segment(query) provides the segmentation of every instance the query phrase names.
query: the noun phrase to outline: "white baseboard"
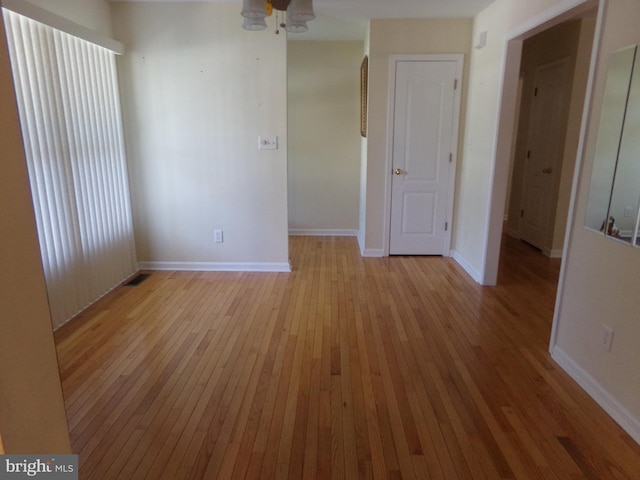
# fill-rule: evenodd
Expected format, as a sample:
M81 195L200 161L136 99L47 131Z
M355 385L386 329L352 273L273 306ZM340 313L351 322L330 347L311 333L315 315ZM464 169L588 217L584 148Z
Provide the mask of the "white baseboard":
M261 263L239 262L235 263L231 262L138 262L139 270L181 271L228 272L291 272L291 267L290 263Z
M385 256L385 252L384 249L369 249L365 248L365 243L364 234L358 230L357 237L361 255L361 257L366 258L381 258Z
M549 251L548 256L555 259L564 257L563 256L563 250L553 250L553 249Z
M508 227L506 232L509 236L518 240L520 240L520 235L519 231Z
M359 230L357 237L358 242L360 251L361 252L361 256L364 256L365 246L364 234L360 231Z
M590 375L559 347L556 344L551 351L551 356L566 373L575 381L618 423L636 442L640 444L640 420L636 418L608 392Z
M477 283L482 284L482 276L460 253L455 250L451 250L450 255Z
M557 250L545 248L543 250L542 248L542 253L547 257L556 259L558 258L562 258L563 251L561 250Z
M343 236L354 237L358 236L358 230L344 229L289 229L289 235L292 236Z

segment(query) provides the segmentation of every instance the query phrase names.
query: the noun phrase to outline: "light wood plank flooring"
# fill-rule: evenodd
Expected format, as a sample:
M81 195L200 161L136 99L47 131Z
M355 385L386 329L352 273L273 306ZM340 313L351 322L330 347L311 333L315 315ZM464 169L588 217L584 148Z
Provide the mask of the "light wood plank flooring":
M478 479L601 480L640 479L640 448L554 363L547 354L559 262L547 259L525 244L506 238L498 288L481 287L472 281L452 259L427 257L360 258L355 238L291 238L292 274L155 272L138 287L120 287L56 333L61 373L74 452L80 455L80 479L391 479Z

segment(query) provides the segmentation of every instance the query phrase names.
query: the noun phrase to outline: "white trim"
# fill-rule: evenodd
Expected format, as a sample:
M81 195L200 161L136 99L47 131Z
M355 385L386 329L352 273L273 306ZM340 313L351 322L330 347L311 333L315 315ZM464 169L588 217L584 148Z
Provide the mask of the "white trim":
M500 62L501 74L499 80L498 114L495 119L495 127L496 137L492 147L492 152L489 171L489 198L485 210L487 221L481 238L483 254L481 260L481 277L480 284L488 286L496 285L497 280L501 238L504 224L503 219L505 208L513 141L515 137L516 112L520 78L519 69L522 53L522 41L506 39ZM511 104L505 100L513 98L513 109L505 107ZM507 158L506 162L502 162L498 159ZM508 70L508 66L518 66Z
M364 256L365 248L365 242L364 233L362 230L358 232L357 238L361 255L362 256Z
M392 193L391 187L392 181L393 139L395 118L395 100L396 70L395 65L400 55L390 55L388 65L387 113L386 140L384 197L385 199L383 207L383 243L384 247L382 256L389 256L390 252L391 197Z
M366 249L362 251L361 256L367 258L381 258L386 256L385 254L385 250L383 249Z
M261 263L239 262L234 263L230 262L139 262L138 266L140 270L178 271L227 272L292 272L291 263Z
M545 254L549 257L555 259L562 258L563 256L563 250L559 249L553 249L545 251Z
M358 230L344 229L289 229L289 236L331 236L354 237L358 237Z
M539 14L529 19L528 21L507 33L506 37L507 41L515 39L524 35L528 38L550 27L547 23L552 22L555 24L561 23L566 18L561 18L565 15L569 15L567 19L575 17L579 12L573 11L578 7L583 6L585 12L595 5L593 0L564 0L547 9Z
M400 61L437 61L456 62L456 73L457 87L454 93L453 119L452 126L450 152L453 158L450 165L446 221L449 226L445 233L445 237L443 241L443 256L450 256L452 239L454 201L455 197L455 183L458 158L459 131L461 119L461 99L464 82L463 70L464 64L464 54L390 54L388 68L389 69L387 119L387 148L385 166L385 176L384 233L383 237L384 247L384 256L389 256L390 252L391 198L392 193L391 189L392 181L393 141L395 114L396 63Z
M572 238L573 226L576 220L576 210L577 198L588 126L591 114L591 106L594 88L598 55L601 41L607 0L599 0L599 5L591 55L590 64L585 95L585 101L578 145L576 153L576 163L574 167L574 173L566 226L563 251L568 253ZM549 347L551 352L557 343L558 325L561 314L564 289L566 278L567 262L563 261L560 269L554 314Z
M636 418L619 402L595 379L582 368L565 352L559 346L554 346L551 350L551 356L565 372L597 402L637 443L640 443L640 421Z
M451 250L451 257L471 276L477 283L481 283L482 276L480 272L474 269L472 265L456 250Z
M100 33L92 30L46 10L31 4L23 0L0 0L0 5L4 8L48 26L84 40L109 50L119 55L123 55L125 51L123 44Z

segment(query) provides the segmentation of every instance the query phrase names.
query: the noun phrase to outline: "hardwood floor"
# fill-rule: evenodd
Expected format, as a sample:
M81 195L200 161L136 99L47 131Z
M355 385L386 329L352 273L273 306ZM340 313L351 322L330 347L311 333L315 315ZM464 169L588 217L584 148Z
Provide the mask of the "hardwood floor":
M640 448L549 358L548 347L559 261L547 259L523 243L506 238L498 288L480 287L451 259L425 257L361 258L354 238L295 237L291 239L292 274L155 272L139 286L119 288L56 333L61 373L74 452L80 455L80 479L360 479L627 479L640 479Z

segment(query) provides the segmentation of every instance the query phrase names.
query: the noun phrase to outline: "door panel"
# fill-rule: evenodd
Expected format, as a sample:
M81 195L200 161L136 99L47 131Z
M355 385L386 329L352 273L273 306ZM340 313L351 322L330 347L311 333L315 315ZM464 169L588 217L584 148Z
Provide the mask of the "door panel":
M403 209L401 230L403 235L429 234L433 235L435 230L435 226L432 222L436 215L436 197L433 193L421 192L405 192L403 200Z
M533 98L530 119L527 157L525 161L524 178L523 182L521 238L542 250L550 246L552 229L551 224L554 218L555 201L554 196L554 187L559 175L564 146L567 104L569 98L567 77L570 64L566 58L552 63L542 65L537 69L535 78L536 92Z
M444 251L445 227L447 221L452 147L454 127L456 100L455 84L458 62L450 61L395 61L395 95L393 105L392 192L391 197L390 254L442 255Z

